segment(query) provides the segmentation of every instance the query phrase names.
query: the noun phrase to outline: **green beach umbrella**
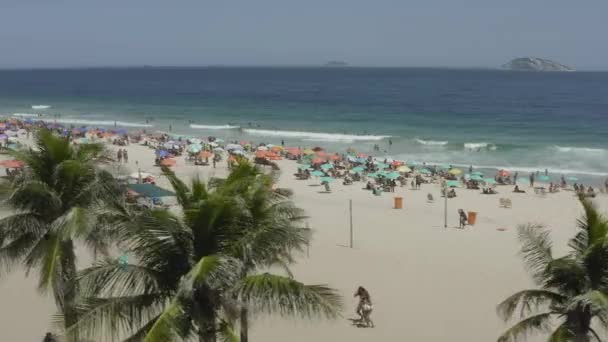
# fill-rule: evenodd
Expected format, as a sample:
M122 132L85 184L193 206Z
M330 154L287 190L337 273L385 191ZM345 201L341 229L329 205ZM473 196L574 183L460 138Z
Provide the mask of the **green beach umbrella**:
M322 177L326 175L321 171L317 170L312 172L311 171L311 175L319 177Z
M496 184L496 180L492 178L487 178L483 179L483 183L484 182L487 184Z
M386 173L386 178L393 180L399 178L401 175L397 172L391 172L387 174Z
M539 177L538 175L538 179L539 181L543 181L547 182L550 181L550 177L545 175L540 175Z
M420 164L416 161L410 160L409 159L406 163L407 166L411 166L410 167L419 165Z
M321 168L324 170L333 169L333 165L329 163L327 163L322 165L321 164Z
M383 169L389 168L387 167L390 165L382 163L377 163L376 166L380 169L382 170Z
M479 176L483 176L483 173L478 171L474 172L473 173L472 171L471 176L475 176L475 175Z
M313 170L313 168L309 165L306 164L298 166L298 169L303 170Z
M417 171L420 173L423 174L431 174L431 171L427 169L421 169Z
M320 181L323 183L327 182L328 183L335 181L335 179L331 177L322 177L321 176Z
M350 170L357 173L363 172L365 171L365 167L361 166L357 166Z
M459 187L460 185L460 183L458 181L454 180L449 180L447 181L446 182L446 186L449 187Z
M477 174L473 174L472 176L471 174L469 178L472 180L479 181L483 181L483 177L482 176Z

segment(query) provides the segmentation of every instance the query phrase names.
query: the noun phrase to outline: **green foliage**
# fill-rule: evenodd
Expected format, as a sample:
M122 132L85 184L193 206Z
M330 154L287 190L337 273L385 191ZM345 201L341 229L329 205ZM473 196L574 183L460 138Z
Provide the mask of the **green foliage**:
M595 324L608 328L608 236L608 222L589 201L580 199L586 214L578 222L578 231L568 244L571 250L568 255L558 258L553 257L549 233L540 225L519 226L519 238L522 243L521 252L527 267L540 289L520 291L504 300L497 308L498 315L506 321L515 317L522 319L499 337L498 342L523 341L528 336L534 333L550 333L548 341L589 341L593 338L600 340L592 327ZM552 329L553 322L559 322L557 328Z

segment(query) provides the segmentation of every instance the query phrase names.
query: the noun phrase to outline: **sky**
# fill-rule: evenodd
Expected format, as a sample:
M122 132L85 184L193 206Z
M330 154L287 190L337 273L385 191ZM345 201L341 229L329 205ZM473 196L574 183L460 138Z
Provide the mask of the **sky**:
M320 65L331 60L341 60L357 66L452 67L497 67L515 57L530 56L549 58L581 70L608 70L608 1L604 0L361 0L174 0L0 0L0 68L117 66L296 65Z

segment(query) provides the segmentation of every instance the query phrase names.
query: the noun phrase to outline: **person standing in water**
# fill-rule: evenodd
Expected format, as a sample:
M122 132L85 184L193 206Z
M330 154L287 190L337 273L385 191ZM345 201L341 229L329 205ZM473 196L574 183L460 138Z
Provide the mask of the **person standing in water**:
M531 173L529 178L530 180L530 187L533 187L534 186L534 182L535 178L534 173Z

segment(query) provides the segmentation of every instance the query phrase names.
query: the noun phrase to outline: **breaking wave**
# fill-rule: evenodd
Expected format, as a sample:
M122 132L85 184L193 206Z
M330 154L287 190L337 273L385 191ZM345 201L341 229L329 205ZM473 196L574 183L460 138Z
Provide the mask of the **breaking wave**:
M359 141L378 141L392 137L385 135L357 135L334 133L308 132L302 131L283 131L275 130L253 129L244 129L245 132L252 135L272 137L283 137L300 138L305 140L318 141L350 142Z
M420 144L424 145L437 146L443 146L448 144L448 141L443 141L425 140L417 138L416 137L415 141Z
M206 125L194 124L190 124L190 128L197 129L219 130L226 129L236 129L240 128L239 126L229 125Z

